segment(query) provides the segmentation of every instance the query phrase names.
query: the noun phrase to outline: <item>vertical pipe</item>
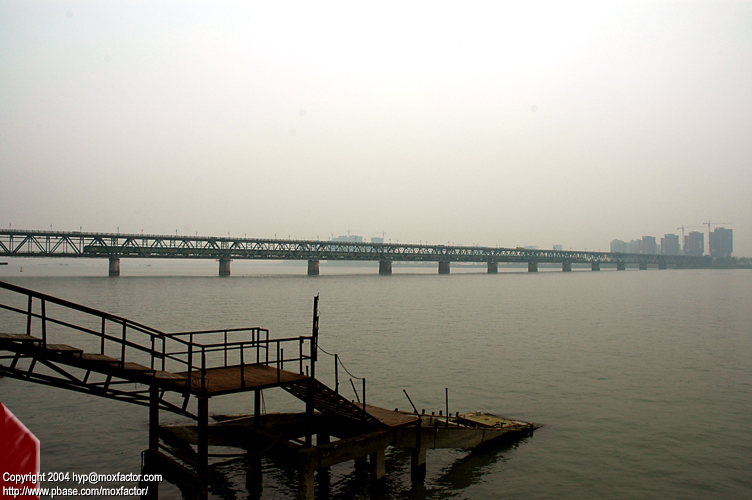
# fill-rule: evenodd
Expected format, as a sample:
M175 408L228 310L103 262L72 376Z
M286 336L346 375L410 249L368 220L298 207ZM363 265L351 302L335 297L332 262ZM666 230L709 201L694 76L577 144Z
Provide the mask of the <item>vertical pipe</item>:
M261 422L261 389L255 389L254 394L255 395L254 400L254 424L258 426Z
M104 355L105 351L105 346L106 324L106 320L103 316L102 318L101 339L100 354Z
M317 360L319 326L318 309L319 295L314 297L314 304L313 321L312 330L311 353L311 359L310 363L311 367L311 377L315 379L315 364Z
M448 427L449 419L448 400L448 388L445 388L445 399L446 419L446 427Z
M159 440L158 436L159 426L159 390L158 385L154 384L150 386L149 426L149 450L158 451Z
M334 358L335 356L335 394L338 394L338 387L339 383L338 378L338 366L339 362L338 358L338 354L335 353Z
M197 441L198 462L199 470L201 471L205 470L208 465L208 398L205 396L198 396L198 416L197 428L198 432Z
M306 424L305 445L308 447L312 446L313 425L315 392L314 379L307 379L306 388Z

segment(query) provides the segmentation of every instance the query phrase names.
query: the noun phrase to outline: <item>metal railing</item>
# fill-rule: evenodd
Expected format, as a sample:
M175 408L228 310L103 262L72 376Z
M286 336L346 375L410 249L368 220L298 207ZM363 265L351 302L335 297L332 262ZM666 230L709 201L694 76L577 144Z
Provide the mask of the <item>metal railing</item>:
M312 335L275 339L269 339L269 330L256 327L169 333L108 313L12 284L0 282L0 288L17 295L14 305L0 300L0 309L9 311L25 317L25 334L31 336L38 332L41 346L52 344L50 330L52 326L62 327L68 331L83 333L92 338L98 339L99 354L103 355L114 350L118 351L117 367L126 368L126 362L139 362L148 357L149 370L178 372L187 374L187 383L191 384L196 372L200 372L200 387L202 392L206 390L206 374L209 369L240 365L240 386L245 388L245 367L251 365L263 365L277 368L277 382L286 364L296 363L300 374L315 361L312 356L314 342ZM68 318L72 311L83 313L84 317L75 322ZM55 317L49 313L51 303L62 308ZM291 344L295 346L287 351L297 353L294 357L285 358L285 347ZM92 329L92 324L102 325ZM309 346L306 353L306 340Z

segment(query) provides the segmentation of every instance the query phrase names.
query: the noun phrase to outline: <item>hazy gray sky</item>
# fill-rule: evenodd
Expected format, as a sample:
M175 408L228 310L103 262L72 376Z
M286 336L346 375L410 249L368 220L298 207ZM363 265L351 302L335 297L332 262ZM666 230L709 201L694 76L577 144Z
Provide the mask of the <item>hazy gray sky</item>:
M752 2L416 2L20 1L0 0L0 227L123 232L310 238L351 233L410 242L552 247L607 251L610 240L681 234L680 226L698 226L707 221L733 223L736 256L752 255Z

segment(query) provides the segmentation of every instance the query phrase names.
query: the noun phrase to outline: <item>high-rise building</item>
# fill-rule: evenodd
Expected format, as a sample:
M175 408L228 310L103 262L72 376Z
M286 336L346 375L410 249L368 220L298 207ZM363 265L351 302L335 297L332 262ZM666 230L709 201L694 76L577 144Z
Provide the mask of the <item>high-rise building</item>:
M655 237L649 236L643 236L642 240L640 240L639 252L645 254L657 254L657 248L656 241Z
M661 253L669 255L677 255L680 253L680 249L679 236L674 234L666 234L661 240Z
M628 253L628 244L622 240L614 239L610 244L610 252L615 253Z
M698 256L702 256L704 253L704 233L694 231L686 235L684 239L684 253L688 255Z
M719 227L709 234L709 245L710 253L713 257L724 258L730 258L733 251L733 230Z

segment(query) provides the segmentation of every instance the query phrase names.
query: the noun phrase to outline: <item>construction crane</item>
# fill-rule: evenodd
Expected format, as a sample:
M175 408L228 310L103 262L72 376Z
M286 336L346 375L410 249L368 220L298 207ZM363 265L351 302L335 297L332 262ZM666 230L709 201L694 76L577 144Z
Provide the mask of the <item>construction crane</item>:
M686 226L686 228L683 224L682 226L676 228L682 230L682 239L680 243L680 245L682 249L682 251L686 253L687 249L686 250L685 235L685 229L689 229L704 228L704 226Z
M711 225L728 224L732 224L734 223L722 222L714 222L708 221L707 223L703 223L704 226L705 224L708 228L708 242L707 246L709 255L710 253L710 244L711 238L710 240L711 230Z
M705 226L686 226L686 228L683 224L682 226L676 228L682 230L682 244L683 244L685 236L685 229L693 229L698 228L702 228Z

